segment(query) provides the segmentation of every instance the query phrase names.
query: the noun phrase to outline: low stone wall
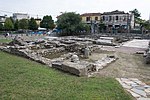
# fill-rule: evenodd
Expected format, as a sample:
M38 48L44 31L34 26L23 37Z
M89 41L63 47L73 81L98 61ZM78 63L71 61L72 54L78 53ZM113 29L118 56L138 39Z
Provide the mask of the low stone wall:
M117 57L113 56L108 56L106 57L105 57L95 62L96 70L97 71L98 71L104 68L110 64L118 59Z
M27 49L22 49L22 50L15 48L17 47L11 46L12 47L6 46L8 47L1 46L0 49L2 51L16 55L30 59L39 63L40 63L51 66L51 60L48 59L36 54L37 53L34 53Z
M108 57L104 57L104 58L97 61L95 61L95 63L84 61L80 61L75 63L68 60L59 60L58 62L56 61L52 63L52 67L53 67L60 70L71 73L72 74L79 76L87 76L106 67L107 66L111 63L117 60L119 58L115 58L115 56L106 56Z
M53 63L52 66L53 67L63 71L68 72L75 75L80 76L87 76L88 74L87 65L79 63L74 63L69 61L65 61L61 63Z

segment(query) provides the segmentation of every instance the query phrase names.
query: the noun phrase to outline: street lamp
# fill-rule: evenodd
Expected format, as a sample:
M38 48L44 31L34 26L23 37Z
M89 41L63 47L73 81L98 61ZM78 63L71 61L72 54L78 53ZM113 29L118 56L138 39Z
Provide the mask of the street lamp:
M90 20L91 28L91 33L94 33L94 24L92 20L92 17L89 16Z
M128 12L127 17L127 28L129 34L130 32L130 26L131 18Z

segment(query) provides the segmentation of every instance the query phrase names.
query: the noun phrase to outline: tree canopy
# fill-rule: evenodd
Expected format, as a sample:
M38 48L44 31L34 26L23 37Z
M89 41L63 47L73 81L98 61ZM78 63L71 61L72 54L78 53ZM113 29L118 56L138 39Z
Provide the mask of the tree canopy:
M144 20L139 17L141 17L141 13L136 9L135 9L131 11L130 12L134 14L135 19L135 23L137 23L141 25L143 27L148 30L150 30L150 25L149 21Z
M1 22L0 24L0 30L1 32L4 28L4 26Z
M135 18L137 18L141 17L141 13L136 9L135 9L131 11L130 12L134 14Z
M4 26L5 30L10 30L14 29L14 27L13 23L10 18L6 18Z
M21 19L20 21L19 19L19 23L18 26L19 24L19 29L28 29L28 20L26 19Z
M55 21L53 21L51 16L45 15L47 16L44 16L40 24L40 27L48 29L53 29L55 27L54 22Z
M17 30L19 29L19 21L17 19L14 23L14 29Z
M142 19L140 19L141 15L141 14L137 9L133 9L135 10L129 11L134 14L135 22L139 24L141 23Z
M149 20L145 21L147 20L142 20L142 22L140 23L142 27L143 27L147 30L150 30L150 25Z
M29 29L32 30L37 30L38 28L38 26L34 18L31 18L29 21Z
M81 23L81 19L80 15L73 12L67 12L69 13L64 13L58 17L57 23L57 27L63 31L65 33L67 34L65 35L71 35L80 31L83 30L84 27L87 27L85 26Z

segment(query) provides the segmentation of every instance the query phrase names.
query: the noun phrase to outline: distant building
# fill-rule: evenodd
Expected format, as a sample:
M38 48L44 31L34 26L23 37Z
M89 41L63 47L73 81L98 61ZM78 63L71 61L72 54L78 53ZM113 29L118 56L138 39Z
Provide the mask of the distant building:
M20 13L13 13L13 19L15 20L28 19L29 19L29 15L28 14Z
M101 19L101 13L83 13L85 14L81 14L82 22L88 24L95 23L99 23Z
M113 32L113 30L118 30L118 32L125 32L129 31L128 32L133 29L135 28L134 14L130 13L125 13L124 11L120 11L116 10L115 11L100 13L85 13L80 15L82 19L82 23L87 24L91 26L91 33L95 33L99 31L101 23L103 28L101 30L105 31L106 32ZM58 18L62 15L58 16L56 17Z
M98 24L100 23L101 19L101 13L85 13L80 15L82 19L82 23L87 24L89 24L91 27L91 33L97 33L98 31Z
M129 29L133 29L134 27L134 14L125 13L124 11L120 11L116 10L116 11L109 12L105 12L101 15L101 19L104 24L106 25L107 29L113 29L111 28L118 29L119 28L129 30Z
M0 16L0 23L4 24L6 19L6 15L2 16Z
M38 27L40 27L40 23L42 19L38 18L35 18L36 24L37 22Z

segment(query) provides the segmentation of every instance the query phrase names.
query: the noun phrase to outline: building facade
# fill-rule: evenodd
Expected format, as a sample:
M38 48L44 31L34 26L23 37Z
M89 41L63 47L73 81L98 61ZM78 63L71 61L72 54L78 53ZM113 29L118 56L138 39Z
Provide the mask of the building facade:
M0 23L2 23L4 25L6 19L6 15L2 16L0 16Z
M98 24L100 23L101 19L101 13L85 13L81 15L80 15L82 19L82 23L87 24L89 24L91 27L91 33L97 33L98 31Z
M28 14L20 13L13 13L13 19L15 20L28 19L29 19L29 15Z
M101 19L101 13L83 13L85 14L81 14L82 22L87 24L91 24L91 22L95 23L99 23Z
M101 15L101 19L102 23L104 23L108 30L114 29L129 30L130 30L134 28L134 14L125 13L124 11L120 11L116 10L116 11L109 12L105 12Z
M40 27L40 23L42 19L40 18L35 18L36 24L37 22L38 27Z

